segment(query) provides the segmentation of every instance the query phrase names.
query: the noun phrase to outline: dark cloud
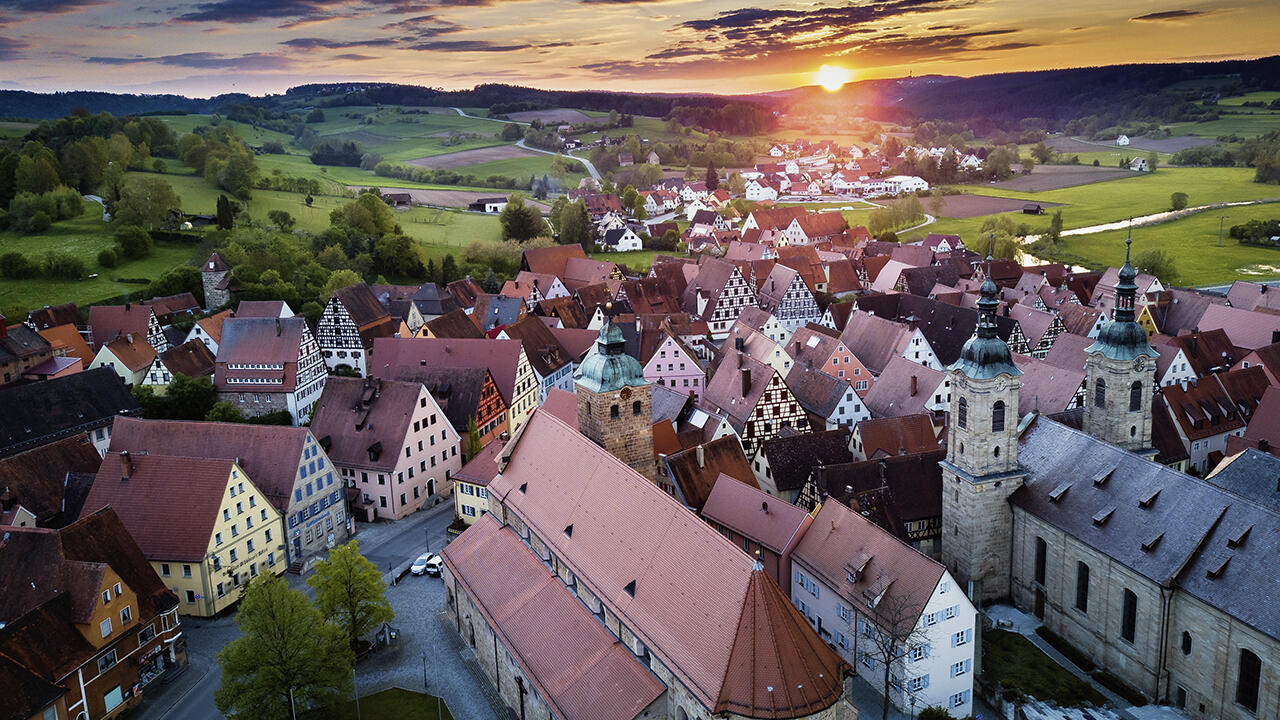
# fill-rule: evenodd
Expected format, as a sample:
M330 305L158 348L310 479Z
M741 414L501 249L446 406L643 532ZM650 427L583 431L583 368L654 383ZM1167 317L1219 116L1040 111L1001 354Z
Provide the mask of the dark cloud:
M334 59L352 61L361 61L376 60L381 58L374 56L351 53L346 53L334 56Z
M330 49L346 49L362 47L383 47L395 45L396 41L392 39L352 40L337 40L313 37L296 38L281 42L280 44L299 50Z
M0 36L0 61L15 60L22 56L22 50L30 46L24 41Z
M78 12L89 7L105 4L108 0L0 0L0 10L32 14L61 14Z
M1173 10L1169 11L1155 12L1131 18L1130 21L1147 22L1174 21L1207 14L1205 11L1188 10Z
M230 56L212 52L194 52L181 54L147 57L143 56L123 57L96 56L87 58L90 63L110 65L156 64L199 69L275 70L291 68L295 63L290 59L282 56L260 53L252 53L236 56Z
M374 12L397 14L429 11L436 7L452 5L479 5L488 4L494 0L444 0L433 3L414 2L407 0L367 0L354 6L347 0L212 0L207 2L197 3L192 10L176 17L179 21L196 22L247 23L262 20L291 20L284 27L295 27L302 24L334 19L362 17Z
M535 46L527 44L504 44L487 40L459 40L455 41L439 40L418 43L408 46L408 49L420 51L473 52L510 52L530 49Z
M579 0L579 3L593 5L617 5L640 4L651 4L665 2L670 2L673 0Z

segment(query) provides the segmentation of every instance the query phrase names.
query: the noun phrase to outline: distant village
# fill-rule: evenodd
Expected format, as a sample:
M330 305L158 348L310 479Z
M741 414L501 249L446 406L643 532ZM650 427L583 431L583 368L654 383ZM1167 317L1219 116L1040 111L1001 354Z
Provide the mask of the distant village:
M355 284L335 290L314 326L282 300L241 300L227 260L215 252L200 265L204 291L117 305L52 304L0 323L0 688L6 719L112 718L145 705L156 686L214 647L192 647L185 624L228 617L260 575L305 577L338 546L445 504L451 511L448 546L437 548L446 629L515 717L580 719L851 718L934 708L953 717L1016 712L1027 699L983 675L985 632L1014 628L1008 617L1033 618L1064 651L1091 660L1116 691L1200 718L1275 717L1280 711L1280 620L1273 574L1280 541L1280 289L1239 280L1224 294L1172 287L1125 264L1098 273L979 256L956 235L931 234L915 245L879 240L837 211L814 213L786 201L893 196L929 189L919 176L882 176L891 163L853 147L798 142L769 149L776 161L741 173L743 198L762 205L742 215L726 188L673 177L640 192L648 223L589 179L568 195L584 202L605 251L631 251L673 231L685 246L639 272L572 244L526 250L517 276L489 293L471 276L442 285ZM178 405L204 382L220 416L184 418ZM459 659L405 656L410 669ZM168 401L162 417L138 397Z

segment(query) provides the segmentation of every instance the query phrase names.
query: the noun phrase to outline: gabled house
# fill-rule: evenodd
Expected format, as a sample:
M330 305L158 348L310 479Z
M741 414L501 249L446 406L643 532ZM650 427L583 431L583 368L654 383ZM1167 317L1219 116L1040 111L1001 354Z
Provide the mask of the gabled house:
M789 587L793 600L823 639L831 643L865 681L883 689L884 662L890 662L891 689L889 699L902 710L917 705L942 707L959 717L972 714L975 667L977 610L942 564L920 553L858 513L837 502L825 502L792 555L793 576ZM878 636L909 636L906 646L895 659L876 651Z
M126 303L125 305L113 306L100 305L91 307L89 315L89 334L92 347L96 350L120 337L134 336L142 338L158 352L168 349L169 343L152 308L148 306Z
M458 304L452 293L441 288L436 283L429 281L418 288L411 297L411 303L408 309L408 315L404 320L411 330L415 332L424 323L458 308Z
M0 313L0 386L19 381L24 373L50 360L54 355L50 342L37 332L24 324L6 326L4 316Z
M851 457L848 447L849 429L842 427L830 430L819 430L808 433L789 433L764 441L752 458L752 468L761 489L769 494L794 503L815 467L849 461Z
M749 484L737 481L726 475L720 475L702 509L701 517L734 544L742 547L746 554L764 565L765 571L782 587L790 583L791 572L791 555L813 521L813 517L802 509L768 494Z
M830 430L839 427L849 427L871 416L861 398L846 381L805 365L797 364L786 377L786 384L809 416L809 427Z
M893 417L901 415L926 413L936 415L946 412L951 396L950 380L943 371L920 365L906 358L898 356L891 359L873 386L864 396L864 402L874 417Z
M361 376L367 375L369 353L376 337L391 337L397 331L388 311L379 301L368 285L360 283L333 291L317 324L316 336L326 367L332 370L345 366L354 370Z
M220 402L230 402L246 415L256 416L276 411L288 411L295 424L303 424L308 418L323 389L327 375L322 354L304 318L295 316L288 318L232 318L225 321L216 361L214 383Z
M1007 316L1016 323L1011 331L1008 342L1012 351L1030 355L1039 359L1044 359L1052 348L1058 337L1066 331L1059 315L1031 306L1020 304L1006 305Z
M832 241L843 234L848 227L848 223L841 212L825 212L808 214L795 218L786 227L783 232L787 244L804 245L810 245Z
M253 471L255 485L283 518L283 534L276 542L282 544L280 558L296 571L308 569L334 544L345 542L354 531L354 525L344 508L342 478L336 474L323 447L308 428L231 423L197 422L121 418L117 420L110 450L115 453L128 453L133 456L164 455L179 450L189 458L232 460L245 472ZM234 512L239 516L252 510L257 524L262 521L262 513L246 502ZM186 614L192 614L198 598L182 597Z
M694 512L700 513L719 478L724 478L753 487L758 487L737 436L729 435L697 444L693 447L675 452L660 458L663 468L658 485Z
M111 368L129 387L141 385L157 356L157 351L149 344L143 336L135 336L130 334L113 340L103 345L98 351L89 369L104 367Z
M939 438L939 426L935 425L932 414L921 413L884 418L865 419L856 425L851 436L850 447L855 462L926 452L938 451L941 442Z
M702 363L694 351L690 348L675 334L669 323L665 323L660 327L661 337L656 347L644 366L644 377L651 383L668 387L678 392L689 395L695 399L701 394L706 381L706 373Z
M709 326L713 341L726 339L730 327L745 307L756 304L756 293L733 263L713 258L705 261L685 290L682 301L683 308L691 315L706 321Z
M473 423L480 437L480 449L511 431L509 410L490 370L481 365L449 367L404 366L385 368L386 379L419 383L427 388L432 397L459 437L470 437L470 428ZM470 457L469 442L459 449L464 464Z
M517 297L523 299L527 305L531 307L544 299L550 299L570 296L570 292L557 276L537 274L525 271L521 271L515 280L506 282L498 295L506 297Z
M158 393L163 394L175 376L182 375L192 378L212 376L214 372L216 361L214 353L203 343L198 340L190 340L158 355L143 378L141 384L155 388Z
M34 330L39 331L64 325L72 325L82 330L83 323L80 316L80 312L75 303L64 303L56 306L45 305L43 308L29 311L25 324Z
M775 265L761 284L757 300L758 306L775 317L789 333L810 322L818 322L822 315L812 292L805 283L799 272L780 263Z
M784 377L791 369L794 362L783 346L767 338L760 332L742 325L735 324L717 356L718 361L713 361L712 375L726 358L730 357L733 351L744 353L769 366Z
M1185 386L1188 382L1213 374L1225 372L1237 366L1248 367L1242 363L1243 355L1231 342L1226 333L1221 328L1207 331L1190 333L1169 338L1168 343L1173 354L1165 371L1156 379L1159 385L1181 384Z
M837 336L820 331L818 325L809 325L796 331L786 349L797 365L803 365L826 373L842 380L848 384L861 396L873 385L875 380L871 373Z
M109 368L97 368L43 382L0 388L0 404L5 410L0 416L0 458L52 443L67 437L88 437L100 454L105 453L111 438L113 422L117 416L136 416L141 414L141 408L119 376Z
M334 377L327 382L310 427L341 476L345 486L354 488L360 499L354 505L365 515L364 520L400 519L440 501L452 493L452 477L461 467L460 436L429 391L420 382Z
M641 250L643 246L641 239L630 227L623 227L606 230L601 239L601 247L608 252L625 252Z
M539 396L545 398L553 387L573 393L573 381L574 359L543 321L535 316L527 316L519 321L505 327L498 335L498 339L520 341L538 383Z
M74 324L65 324L37 330L37 332L48 344L53 357L64 357L76 359L81 361L82 367L87 368L94 358L94 354L80 332Z
M743 308L734 325L740 325L754 329L780 345L786 345L790 338L791 334L774 315L755 306L749 306Z
M802 432L808 429L807 416L779 373L773 368L742 352L736 350L727 353L709 382L699 404L726 416L741 440L747 456L753 455L762 442L776 437L786 427Z
M195 321L184 341L198 340L204 344L216 355L222 331L224 321L233 316L233 312L229 309Z
M101 463L101 455L85 436L71 436L0 460L0 526L57 528L67 526L79 516L83 495Z
M1161 387L1158 393L1156 412L1167 412L1172 418L1179 437L1189 456L1191 469L1203 473L1215 467L1225 454L1228 436L1243 436L1249 420L1269 385L1262 367L1253 367L1220 374L1213 374L1189 384L1186 388L1176 385Z
M289 564L279 546L283 541L282 517L235 459L214 459L124 452L108 452L84 503L85 516L107 507L114 510L155 572L179 597L178 613L210 618L239 601L247 584L261 573L282 574ZM181 502L174 501L177 479L181 478Z

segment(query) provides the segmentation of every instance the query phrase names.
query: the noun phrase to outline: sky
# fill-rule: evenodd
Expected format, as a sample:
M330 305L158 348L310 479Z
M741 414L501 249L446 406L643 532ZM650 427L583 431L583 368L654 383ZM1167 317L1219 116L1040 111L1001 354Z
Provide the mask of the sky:
M1278 52L1274 29L1280 26L1280 3L1276 0L827 0L737 0L149 0L127 3L110 0L0 0L0 88L44 91L85 89L208 96L224 92L271 93L309 82L380 81L459 89L488 81L545 88L728 93L754 93L815 84L815 73L823 64L847 69L851 80L930 74L962 75L1099 65L1260 57Z

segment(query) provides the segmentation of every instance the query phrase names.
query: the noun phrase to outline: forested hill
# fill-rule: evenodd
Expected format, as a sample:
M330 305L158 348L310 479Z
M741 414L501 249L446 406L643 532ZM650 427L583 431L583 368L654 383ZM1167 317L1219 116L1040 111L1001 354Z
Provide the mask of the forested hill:
M246 101L250 97L242 94L227 94L208 99L190 98L181 95L163 94L154 95L126 94L92 91L78 91L51 93L40 93L17 90L0 90L0 117L47 119L53 119L71 114L74 109L83 108L93 113L108 112L116 116L135 115L151 113L206 113L227 104Z

